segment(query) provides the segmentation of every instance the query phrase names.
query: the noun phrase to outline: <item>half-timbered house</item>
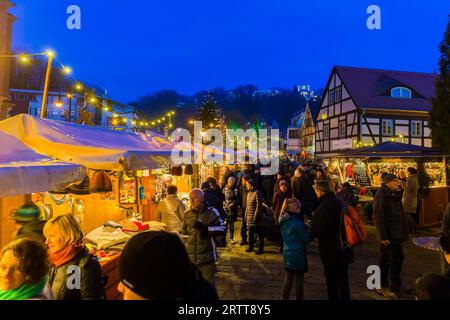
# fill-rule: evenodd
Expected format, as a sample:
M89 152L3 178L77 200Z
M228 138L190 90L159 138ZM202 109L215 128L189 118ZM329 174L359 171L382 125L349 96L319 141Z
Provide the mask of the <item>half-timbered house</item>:
M365 146L370 146L387 141L395 141L420 146L431 147L431 134L428 124L431 105L430 99L434 94L434 74L398 71L392 71L349 67L335 66L331 73L318 111L315 116L315 148L316 156L323 158L329 158L344 150Z
M317 110L317 107L314 107L314 104L310 105L308 101L305 110L305 114L303 123L301 129L301 150L305 157L314 157L315 149L315 114Z

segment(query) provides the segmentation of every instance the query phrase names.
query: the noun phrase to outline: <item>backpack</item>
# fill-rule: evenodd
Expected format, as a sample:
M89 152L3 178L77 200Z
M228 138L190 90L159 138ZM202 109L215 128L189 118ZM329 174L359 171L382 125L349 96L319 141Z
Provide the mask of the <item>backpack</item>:
M346 205L341 211L340 222L340 227L339 238L341 249L351 248L360 243L364 241L366 237L366 231L363 223L359 217L355 209L351 206Z

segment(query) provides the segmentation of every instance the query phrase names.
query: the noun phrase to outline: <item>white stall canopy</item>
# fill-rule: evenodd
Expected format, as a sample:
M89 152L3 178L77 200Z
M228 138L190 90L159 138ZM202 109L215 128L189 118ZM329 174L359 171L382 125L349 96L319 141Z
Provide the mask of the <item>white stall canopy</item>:
M61 189L75 182L82 180L86 174L86 168L77 164L65 163L37 153L15 138L0 131L0 197L34 193L57 189Z
M148 136L140 133L126 132L97 127L39 118L24 114L0 121L0 130L15 137L37 152L62 161L84 165L91 169L118 170L143 170L157 168L169 161L173 145L170 141L157 135Z

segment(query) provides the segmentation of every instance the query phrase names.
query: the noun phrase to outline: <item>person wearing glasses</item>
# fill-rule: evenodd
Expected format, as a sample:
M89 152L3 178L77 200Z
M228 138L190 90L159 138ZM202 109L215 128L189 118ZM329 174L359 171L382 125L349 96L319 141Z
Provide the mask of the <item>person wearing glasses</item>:
M52 300L53 296L51 291L47 284L49 265L49 261L46 249L42 243L32 239L24 238L15 240L4 247L0 254L0 300Z

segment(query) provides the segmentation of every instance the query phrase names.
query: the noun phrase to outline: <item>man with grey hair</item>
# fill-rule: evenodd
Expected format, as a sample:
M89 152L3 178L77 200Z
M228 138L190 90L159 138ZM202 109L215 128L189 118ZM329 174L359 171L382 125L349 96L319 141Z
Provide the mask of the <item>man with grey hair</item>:
M381 295L390 299L397 299L396 293L410 293L410 291L402 286L400 275L404 258L402 243L408 239L408 228L407 217L403 210L401 198L398 192L400 188L398 178L392 174L388 174L383 177L382 186L377 192L374 198L373 208L374 208L375 223L377 231L377 238L380 243L381 259L380 258L381 280L381 289L376 291Z
M190 259L198 268L201 272L203 276L209 283L215 287L215 275L217 271L215 263L217 256L215 244L212 236L225 233L225 227L217 209L207 205L204 201L203 192L199 189L194 189L189 193L190 201L190 209L185 212L182 227L182 234L187 235L186 246Z
M350 300L350 293L348 275L348 264L353 261L353 253L352 249L342 249L339 241L340 227L340 220L342 209L342 203L336 196L328 180L319 180L314 187L316 194L319 199L319 206L313 213L312 232L312 236L318 239L319 245L319 252L324 269L329 300Z

